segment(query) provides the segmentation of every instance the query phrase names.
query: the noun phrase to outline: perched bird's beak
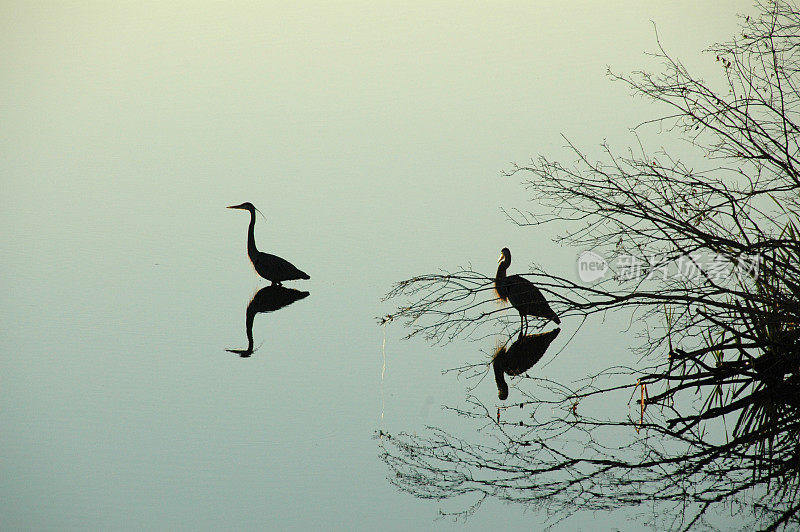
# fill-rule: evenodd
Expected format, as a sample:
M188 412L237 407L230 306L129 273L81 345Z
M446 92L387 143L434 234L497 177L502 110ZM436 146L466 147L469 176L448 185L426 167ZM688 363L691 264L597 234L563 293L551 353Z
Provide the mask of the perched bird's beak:
M504 260L504 258L503 254L501 254L498 259L497 263L499 264L500 263Z
M241 205L228 206L227 208L234 209L244 209L243 204L239 204Z

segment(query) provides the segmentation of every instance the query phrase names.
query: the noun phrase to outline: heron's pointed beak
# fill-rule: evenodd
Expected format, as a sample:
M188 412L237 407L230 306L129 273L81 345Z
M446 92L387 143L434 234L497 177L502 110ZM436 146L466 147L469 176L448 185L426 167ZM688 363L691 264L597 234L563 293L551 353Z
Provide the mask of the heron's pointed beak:
M239 204L241 205L228 206L227 208L232 209L243 209L243 205Z
M501 254L498 259L497 263L499 264L500 263L504 260L504 256Z

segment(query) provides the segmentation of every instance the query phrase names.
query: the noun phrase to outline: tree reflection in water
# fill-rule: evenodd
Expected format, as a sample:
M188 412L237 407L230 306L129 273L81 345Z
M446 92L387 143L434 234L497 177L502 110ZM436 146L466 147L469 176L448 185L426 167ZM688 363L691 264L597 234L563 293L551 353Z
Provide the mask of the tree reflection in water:
M598 385L613 372L591 378L585 386L573 389L546 379L532 378L523 401L495 409L472 394L463 406L451 407L458 415L475 421L484 429L464 438L435 427L424 433L390 433L380 441L382 457L391 470L390 481L400 489L422 498L445 499L469 495L475 496L453 514L468 516L488 497L544 508L556 522L579 510L597 511L643 505L656 510L643 516L647 523L668 529L691 529L703 524L712 526L719 506L753 511L750 521L767 529L783 524L798 525L798 476L800 465L800 384L796 364L789 378L775 377L786 369L764 359L762 371L753 366L687 372L685 380L678 378L682 370L660 375L652 373L635 385ZM647 396L646 385L658 382L676 390L689 385L703 393L717 386L702 381L737 381L744 390L733 402L701 411L700 416L680 414L675 403L684 402L682 397ZM695 424L703 413L714 414L725 409L731 433ZM629 419L616 417L609 411L632 395L636 393Z
M308 296L309 292L284 287L280 285L272 285L263 288L256 293L248 305L246 312L246 333L248 341L248 348L243 350L231 349L227 349L226 351L237 354L244 358L251 356L254 351L254 345L252 329L255 315L259 313L272 312L280 309Z

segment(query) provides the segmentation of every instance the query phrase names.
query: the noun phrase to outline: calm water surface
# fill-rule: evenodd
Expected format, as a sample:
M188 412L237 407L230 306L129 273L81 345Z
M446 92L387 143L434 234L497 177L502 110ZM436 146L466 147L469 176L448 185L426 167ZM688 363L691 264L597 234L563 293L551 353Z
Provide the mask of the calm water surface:
M517 183L498 177L507 164L545 152L558 153L562 132L591 145L626 132L646 106L603 78L607 63L625 70L641 66L654 41L649 19L656 19L676 52L696 60L699 49L733 32L734 14L685 2L665 10L630 4L617 10L572 4L556 9L522 3L499 10L446 3L424 8L354 3L344 7L263 5L37 5L9 1L0 6L2 163L0 314L4 327L0 348L0 518L3 529L316 529L537 528L547 516L491 502L465 524L435 520L442 504L414 499L389 485L374 434L378 430L422 430L427 425L464 429L440 405L461 402L468 385L442 370L484 358L494 344L456 343L440 348L399 340L405 332L395 324L384 330L375 319L393 309L379 300L396 280L466 264L492 275L501 246L514 248L516 273L535 261L547 269L572 271L576 251L552 245L551 236L513 227L498 208L528 205ZM254 353L247 359L225 350L247 348L246 309L253 295L267 283L255 274L246 257L247 214L225 206L250 200L265 213L255 224L258 248L286 258L311 275L311 280L284 283L310 295L276 311L254 316ZM625 351L619 328L589 327L548 368L554 378L575 379L594 364L588 354ZM615 526L614 516L577 516L570 527ZM487 377L475 391L495 401L494 381Z

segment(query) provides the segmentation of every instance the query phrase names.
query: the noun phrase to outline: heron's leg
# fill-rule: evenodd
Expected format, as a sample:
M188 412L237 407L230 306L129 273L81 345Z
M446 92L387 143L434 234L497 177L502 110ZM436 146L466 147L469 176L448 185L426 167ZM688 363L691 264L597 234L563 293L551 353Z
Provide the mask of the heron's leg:
M526 328L525 325L524 313L520 312L521 324L520 331L520 335L521 337Z

